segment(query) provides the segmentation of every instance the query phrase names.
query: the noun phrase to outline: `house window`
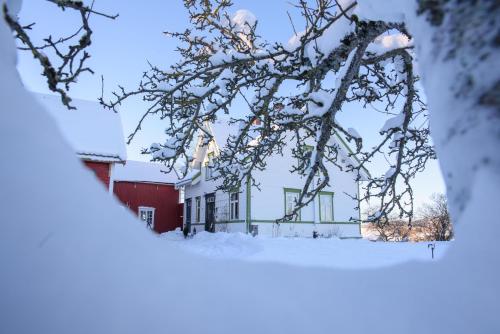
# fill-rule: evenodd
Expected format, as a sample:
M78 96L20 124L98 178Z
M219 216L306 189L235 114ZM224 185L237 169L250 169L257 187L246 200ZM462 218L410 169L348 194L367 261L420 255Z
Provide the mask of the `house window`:
M297 203L300 195L300 190L296 189L285 188L285 215L289 215L292 214L294 209L295 209ZM300 214L298 218L300 221Z
M200 222L201 212L201 197L199 196L195 198L195 220L198 224Z
M231 193L230 196L230 218L231 220L235 220L239 219L239 193L235 192L237 193Z
M183 187L181 187L179 191L179 203L182 204L184 203L185 199L185 188Z
M189 199L185 199L185 221L188 226L191 224L191 198L187 198Z
M215 161L213 152L212 152L208 154L208 160L205 166L206 181L214 177L214 163Z
M310 158L311 160L313 149L314 151L314 147L309 145L304 145L303 147L304 157L306 160L305 162L308 169L310 167L311 163Z
M147 227L153 229L154 227L154 213L155 209L151 207L139 207L139 218L146 223Z
M323 222L333 222L334 218L333 217L333 193L327 192L320 192L319 198L320 216L320 221Z

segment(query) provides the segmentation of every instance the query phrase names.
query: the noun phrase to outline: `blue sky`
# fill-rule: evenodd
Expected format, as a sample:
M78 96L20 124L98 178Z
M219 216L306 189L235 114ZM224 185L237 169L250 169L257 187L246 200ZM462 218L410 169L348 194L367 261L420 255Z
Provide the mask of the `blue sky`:
M187 12L181 0L118 1L96 0L95 9L111 14L120 13L115 21L96 16L91 17L91 26L94 32L92 45L89 50L92 56L88 64L96 73L82 75L79 82L73 86L70 95L76 98L95 100L101 95L101 74L105 81L105 96L110 96L110 92L119 84L129 89L135 88L143 71L147 69L147 61L165 68L179 58L175 52L176 40L166 37L162 31L183 31L188 25ZM290 12L298 31L302 30L301 23L297 10L286 0L260 1L234 0L234 10L247 9L254 13L259 21L259 32L265 38L272 41L287 41L293 32L289 19L286 12ZM78 19L75 13L63 13L55 6L44 0L25 0L20 15L22 24L37 22L32 34L37 38L45 37L48 32L72 32ZM434 162L413 182L417 206L428 199L433 192L445 192L438 164ZM154 119L150 119L128 149L129 159L148 160L146 156L140 155L140 148L148 146L153 142L164 141L163 124ZM28 54L20 54L18 68L26 87L33 91L49 93L39 66ZM380 116L358 110L354 110L339 117L355 127L362 134L375 133L380 127ZM145 106L141 101L132 100L120 107L125 136L133 129ZM235 104L234 109L241 108Z

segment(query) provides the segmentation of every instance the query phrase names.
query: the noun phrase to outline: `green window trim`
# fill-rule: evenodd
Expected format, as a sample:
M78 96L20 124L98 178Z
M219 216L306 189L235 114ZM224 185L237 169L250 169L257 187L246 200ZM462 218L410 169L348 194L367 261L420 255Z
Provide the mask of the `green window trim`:
M249 232L251 221L251 179L250 175L247 175L246 182L246 212L245 216L246 228L246 233L250 233Z
M322 224L343 225L360 225L361 223L354 221L338 221L326 222L316 223L313 221L299 221L301 222L295 221L285 221L280 224L292 224L296 223L307 224ZM251 223L276 223L276 220L257 219L253 219L252 218Z
M228 193L229 205L229 221L236 221L240 220L240 191L234 189ZM237 196L236 200L232 199L233 195L237 195ZM235 203L234 208L233 207L233 203L234 205Z
M305 145L302 145L304 151L312 151L314 150L314 146L310 145L309 145L303 144Z
M320 191L318 195L319 209L319 219L320 223L328 223L335 222L334 213L334 192L326 191ZM332 212L331 211L332 220L323 220L322 217L321 202L321 198L322 194L324 196L331 196L331 200Z
M287 202L286 197L287 199L287 193L298 193L300 197L301 190L300 189L292 188L286 188L285 186L284 191L284 215L286 215L287 211ZM293 221L294 222L300 222L301 220L301 211L300 209L297 220Z

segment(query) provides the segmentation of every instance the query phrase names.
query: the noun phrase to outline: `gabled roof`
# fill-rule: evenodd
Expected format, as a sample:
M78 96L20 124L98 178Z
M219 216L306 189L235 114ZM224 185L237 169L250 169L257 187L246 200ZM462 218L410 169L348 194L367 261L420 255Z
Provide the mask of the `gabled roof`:
M124 162L126 159L126 150L121 120L119 114L109 110L104 109L98 102L89 101L85 100L73 99L71 103L78 110L68 110L62 103L59 96L53 95L34 93L35 98L47 109L49 113L56 121L63 135L76 152L80 158L93 161L112 162Z
M172 170L172 171L166 174L166 168L164 165L152 162L145 162L128 160L124 165L119 165L115 166L114 174L114 180L119 181L136 182L153 183L174 184L179 181L176 172Z
M214 138L217 145L222 150L226 144L228 139L230 135L236 135L238 132L238 127L234 124L229 124L229 120L222 119L214 122L209 125L210 130Z
M229 124L228 120L222 119L210 124L209 128L213 136L218 147L221 149L225 146L230 135L235 135L239 132L236 124ZM336 132L335 135L331 137L331 140L338 145L341 156L351 164L356 167L359 163L359 160L354 156L352 156L353 152L346 141ZM360 176L362 181L366 181L370 178L370 174L368 170L363 166L360 171Z

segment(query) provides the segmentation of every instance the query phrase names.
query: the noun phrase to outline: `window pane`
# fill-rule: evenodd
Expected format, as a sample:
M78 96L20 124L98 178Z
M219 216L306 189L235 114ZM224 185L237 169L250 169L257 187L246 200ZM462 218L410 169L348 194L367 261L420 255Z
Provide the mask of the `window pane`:
M198 222L200 221L200 215L201 199L200 197L196 197L195 200L195 221Z
M329 221L327 222L333 221L333 195L329 194L324 194L320 195L320 206L321 208L320 213L320 217L321 221Z
M294 208L295 208L296 201L297 201L299 197L299 193L297 192L286 192L286 214L288 215L292 213Z

